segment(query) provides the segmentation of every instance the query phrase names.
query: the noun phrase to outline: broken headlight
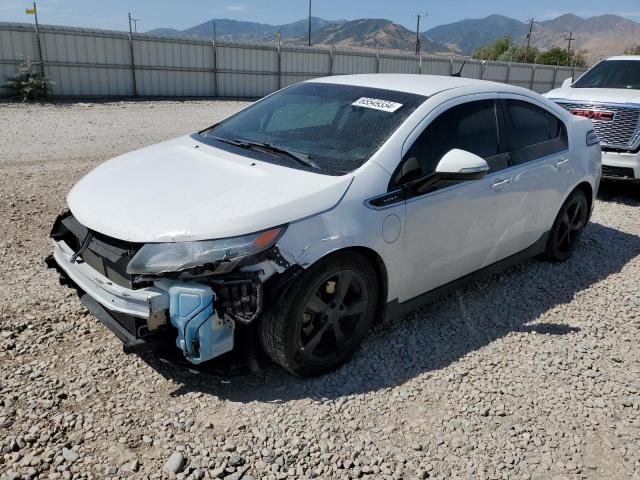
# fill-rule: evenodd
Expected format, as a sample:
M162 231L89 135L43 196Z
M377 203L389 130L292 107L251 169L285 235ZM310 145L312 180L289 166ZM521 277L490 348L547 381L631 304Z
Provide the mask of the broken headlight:
M267 250L274 245L284 231L285 227L277 227L271 229L243 236L213 240L186 242L164 243L149 243L144 245L131 260L127 266L127 274L156 274L174 272L223 261L231 261Z

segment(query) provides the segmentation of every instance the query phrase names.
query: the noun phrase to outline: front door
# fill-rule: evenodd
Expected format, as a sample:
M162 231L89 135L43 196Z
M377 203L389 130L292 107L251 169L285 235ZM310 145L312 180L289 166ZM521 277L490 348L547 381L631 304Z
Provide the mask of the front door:
M507 173L508 162L506 155L501 154L498 139L496 102L491 98L463 102L459 99L440 107L441 112L429 124L409 148L403 159L404 165L419 165L420 174L432 173L443 155L453 148L469 151L485 159L492 170L484 178L440 186L435 190L406 200L406 218L403 251L404 276L399 293L400 303L464 276L496 261L505 230L516 214L505 199L512 185L512 179ZM411 168L403 168L401 164L400 171L411 179ZM404 182L400 177L396 182L400 185Z

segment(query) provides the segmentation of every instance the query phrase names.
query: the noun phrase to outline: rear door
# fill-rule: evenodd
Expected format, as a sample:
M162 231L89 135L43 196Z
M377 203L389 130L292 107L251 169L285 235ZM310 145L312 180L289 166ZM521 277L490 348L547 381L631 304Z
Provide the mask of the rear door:
M512 186L504 192L505 198L520 214L514 223L507 227L503 241L503 256L514 254L534 244L550 227L572 179L566 125L541 103L535 103L522 96L502 94L498 104L498 113L501 135L502 151L508 153L510 166L509 170Z

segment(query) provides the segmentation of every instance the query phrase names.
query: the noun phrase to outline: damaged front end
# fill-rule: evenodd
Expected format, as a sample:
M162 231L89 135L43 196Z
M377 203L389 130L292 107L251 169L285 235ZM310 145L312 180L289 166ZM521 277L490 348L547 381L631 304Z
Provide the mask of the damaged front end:
M51 234L54 247L53 255L47 258L47 265L59 271L61 283L76 288L84 305L122 340L126 353L161 349L169 345L176 345L190 363L198 364L233 350L236 325L249 325L262 313L266 283L278 283L291 272L293 263L276 244L286 227L278 227L251 235L221 240L175 243L132 243L111 238L86 228L69 212L56 218Z

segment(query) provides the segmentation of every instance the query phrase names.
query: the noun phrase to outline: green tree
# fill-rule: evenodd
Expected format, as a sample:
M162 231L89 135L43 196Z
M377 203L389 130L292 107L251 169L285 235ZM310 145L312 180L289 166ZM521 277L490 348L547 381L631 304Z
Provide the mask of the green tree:
M549 65L557 65L564 66L566 65L584 68L588 66L585 56L583 51L567 53L567 50L559 47L554 47L539 54L538 59L538 63Z
M496 40L492 43L474 51L473 58L476 59L498 61L517 62L521 63L525 62L525 55L526 47L516 44L510 37L506 36ZM584 52L572 52L568 59L566 50L559 47L555 47L549 50L542 51L535 47L530 46L526 56L527 63L536 63L548 65L568 65L580 67L586 67L587 64Z
M497 39L492 43L484 46L474 51L472 55L474 59L489 60L495 61L517 52L518 47L509 36L504 36L504 37Z

